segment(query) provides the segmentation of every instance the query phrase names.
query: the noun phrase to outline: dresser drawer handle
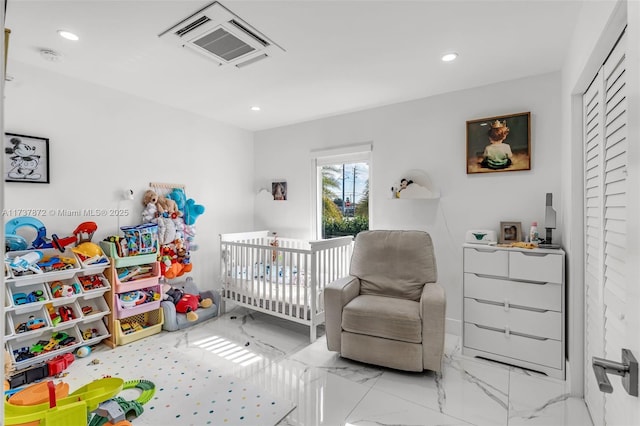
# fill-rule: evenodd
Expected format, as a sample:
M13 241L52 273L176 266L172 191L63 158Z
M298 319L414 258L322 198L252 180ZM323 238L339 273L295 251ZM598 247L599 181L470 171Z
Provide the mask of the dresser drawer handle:
M477 324L473 324L478 328L498 332L503 333L506 335L513 335L532 339L542 341L550 340L549 338L534 336L529 334L511 331L507 325L504 329Z
M518 253L525 256L538 257L544 257L548 255L550 255L550 253L546 253L530 252L520 252Z
M493 253L499 251L496 249L483 249L473 248L471 249L477 252L486 253Z

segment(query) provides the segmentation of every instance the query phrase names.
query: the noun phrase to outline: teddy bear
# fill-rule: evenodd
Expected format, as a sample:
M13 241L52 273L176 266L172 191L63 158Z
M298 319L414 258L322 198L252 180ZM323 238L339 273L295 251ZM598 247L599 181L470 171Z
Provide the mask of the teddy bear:
M158 215L162 215L166 212L170 217L173 213L178 214L179 212L176 202L166 197L158 195L155 191L151 190L147 190L144 194L143 199L143 205L146 206L150 203L155 204L157 209Z
M195 311L199 308L208 308L212 306L213 302L210 298L203 298L199 295L185 293L181 288L173 287L169 284L163 284L163 300L167 300L173 303L176 308L176 312L186 314L187 321L192 322L197 320L198 316Z

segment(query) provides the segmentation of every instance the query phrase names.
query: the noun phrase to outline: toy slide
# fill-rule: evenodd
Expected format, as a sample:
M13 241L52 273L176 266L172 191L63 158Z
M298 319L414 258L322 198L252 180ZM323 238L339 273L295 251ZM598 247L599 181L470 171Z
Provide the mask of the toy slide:
M61 383L55 387L51 381L39 383L28 387L12 396L4 405L5 419L5 425L38 426L52 426L81 425L87 423L88 414L98 408L99 404L116 396L123 389L124 381L119 378L104 378L92 382L78 389L67 396L69 386Z

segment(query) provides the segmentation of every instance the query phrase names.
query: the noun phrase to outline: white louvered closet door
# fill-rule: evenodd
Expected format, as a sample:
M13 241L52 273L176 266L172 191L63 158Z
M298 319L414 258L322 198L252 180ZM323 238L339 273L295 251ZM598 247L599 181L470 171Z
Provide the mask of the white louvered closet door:
M585 257L585 357L584 366L585 388L585 401L596 426L604 424L604 395L600 392L594 375L591 371L591 360L593 356L604 357L604 326L603 285L603 206L602 199L603 175L602 171L603 145L603 106L602 71L601 69L583 97L584 127L584 165Z
M628 395L619 384L620 378L609 376L614 388L614 394L605 394L599 391L592 368L592 357L597 356L617 361L621 361L621 349L628 346L626 317L627 309L627 255L628 185L627 177L628 159L626 79L625 69L625 39L624 34L614 48L583 98L585 127L584 131L585 225L585 399L595 425L626 425L628 412L625 406Z

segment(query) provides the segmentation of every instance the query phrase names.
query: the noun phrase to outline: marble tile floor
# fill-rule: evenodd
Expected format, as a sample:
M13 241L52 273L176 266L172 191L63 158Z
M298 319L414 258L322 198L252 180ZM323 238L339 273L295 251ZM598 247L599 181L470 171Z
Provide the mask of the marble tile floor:
M478 425L537 425L551 426L559 425L592 426L584 401L569 396L567 383L522 369L484 360L461 356L459 336L446 335L445 363L442 375L427 371L422 373L407 373L346 360L327 350L324 336L309 345L308 327L240 307L228 307L225 315L185 330L152 336L179 351L189 352L189 359L206 363L223 374L237 377L297 406L277 424L282 426L297 425L365 426L372 425Z

